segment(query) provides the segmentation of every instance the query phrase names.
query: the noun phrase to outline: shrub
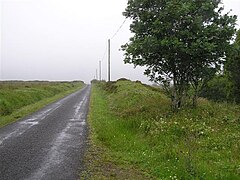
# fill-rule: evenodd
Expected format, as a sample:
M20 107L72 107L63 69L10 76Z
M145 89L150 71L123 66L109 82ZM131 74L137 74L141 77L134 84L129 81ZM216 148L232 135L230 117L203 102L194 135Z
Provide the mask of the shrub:
M200 93L200 96L211 100L220 102L221 101L230 101L231 99L231 83L228 79L227 76L223 75L217 75L204 86Z

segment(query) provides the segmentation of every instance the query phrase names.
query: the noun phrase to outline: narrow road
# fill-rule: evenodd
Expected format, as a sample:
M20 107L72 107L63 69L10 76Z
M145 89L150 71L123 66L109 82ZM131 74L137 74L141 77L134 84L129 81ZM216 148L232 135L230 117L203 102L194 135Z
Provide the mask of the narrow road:
M86 147L87 126L86 121L89 102L90 86L86 86L85 88L49 105L37 112L15 123L0 129L0 180L74 180L78 179L79 171L81 171L84 151Z

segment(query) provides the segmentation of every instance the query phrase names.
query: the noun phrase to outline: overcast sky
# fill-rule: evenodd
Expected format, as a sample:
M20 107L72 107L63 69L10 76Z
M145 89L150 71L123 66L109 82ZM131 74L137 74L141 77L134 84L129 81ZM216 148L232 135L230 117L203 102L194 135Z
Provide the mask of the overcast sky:
M122 14L127 4L127 0L89 0L85 1L81 0L1 0L0 6L1 42L1 62L0 79L45 80L82 80L88 83L95 75L99 60L103 60L102 65L103 73L102 75L103 79L107 79L107 56L103 57L107 46L107 40L112 37L124 20ZM148 78L143 75L143 68L134 69L132 65L125 65L123 62L123 52L119 50L121 45L125 44L131 35L129 31L129 26L130 22L128 19L116 36L111 41L112 81L122 77L128 78L134 80L140 80L146 83ZM240 0L223 0L226 12L232 9L232 14L237 14L240 18Z

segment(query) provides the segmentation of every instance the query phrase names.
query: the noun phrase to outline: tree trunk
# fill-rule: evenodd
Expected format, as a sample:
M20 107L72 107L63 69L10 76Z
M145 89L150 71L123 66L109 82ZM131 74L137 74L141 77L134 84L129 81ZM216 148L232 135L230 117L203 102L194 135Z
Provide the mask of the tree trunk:
M199 82L198 81L194 83L194 86L192 86L194 90L194 93L192 97L192 105L194 108L197 107L197 100L200 87L199 86Z
M186 104L186 96L188 88L188 86L186 82L182 81L179 80L174 77L173 80L172 97L172 109L173 111L177 111L183 106Z
M179 102L177 98L175 97L173 97L172 102L172 109L173 111L177 111L179 108Z
M197 97L198 97L196 93L195 92L192 98L192 104L194 108L197 107Z
M172 99L172 110L175 111L176 111L181 107L182 103L182 99L181 94L180 95L176 86L174 88L173 86Z

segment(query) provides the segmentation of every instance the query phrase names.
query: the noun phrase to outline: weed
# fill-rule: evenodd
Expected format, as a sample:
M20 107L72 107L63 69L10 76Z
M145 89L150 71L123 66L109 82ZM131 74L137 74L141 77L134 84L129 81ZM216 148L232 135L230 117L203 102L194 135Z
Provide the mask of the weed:
M111 83L110 88L114 87L114 91L110 91L106 90L107 85L103 83L94 85L91 103L90 117L91 121L90 125L93 129L94 135L93 142L99 144L107 149L106 157L110 158L111 161L125 167L133 166L146 174L153 179L239 179L240 175L240 158L239 154L240 150L240 129L239 118L240 112L239 106L225 103L215 103L202 99L198 99L199 107L194 109L185 108L176 113L172 113L170 109L170 101L168 97L160 91L151 88L138 82L134 82L123 80Z
M77 90L83 86L83 82L26 82L16 81L6 82L2 81L4 82L0 82L0 127L12 122L42 107L48 103L62 97L67 94Z

